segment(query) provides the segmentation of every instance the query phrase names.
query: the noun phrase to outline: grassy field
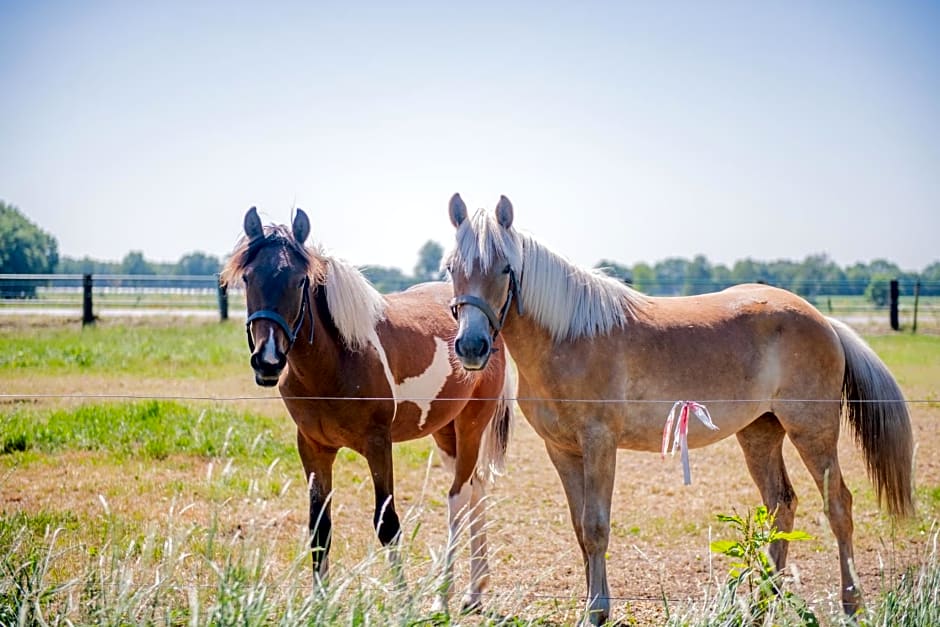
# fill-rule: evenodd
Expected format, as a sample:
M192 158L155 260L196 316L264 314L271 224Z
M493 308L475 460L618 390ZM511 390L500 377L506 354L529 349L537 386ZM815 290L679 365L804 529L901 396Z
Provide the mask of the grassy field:
M498 529L514 512L496 516L494 580L505 579L504 570L523 571L513 585L494 586L486 616L448 616L431 612L445 537L445 478L427 440L396 446L396 479L406 534L402 541L407 587L397 587L370 527L371 487L365 462L352 453L342 453L336 468L335 534L330 586L313 588L306 545L306 498L290 420L275 392L253 386L242 324L170 320L108 321L83 330L76 323L3 321L0 330L0 490L0 625L112 625L567 624L578 617L580 587L550 599L536 594L546 575L540 572L539 547L518 531ZM878 590L869 590L869 607L862 624L940 624L940 584L934 547L940 504L940 473L929 450L918 455L920 518L892 531L910 539L903 567ZM618 612L630 622L683 625L804 624L809 616L800 596L786 595L763 605L740 591L761 580L759 570L746 583L733 582L721 561L713 585L682 600L659 601L655 614ZM940 337L900 334L870 337L873 346L894 371L912 404L922 448L940 443L935 425L940 415ZM671 525L650 509L640 523L614 524L614 534L631 542L679 545L702 524ZM521 504L543 500L538 486L511 475L499 498ZM884 533L881 523L859 515L857 535ZM557 502L543 513L555 529L569 526ZM857 492L857 507L863 512L872 499L870 486ZM844 622L840 614L814 609L821 622ZM716 532L743 542L756 538L721 528ZM721 500L711 505L710 519L725 506Z

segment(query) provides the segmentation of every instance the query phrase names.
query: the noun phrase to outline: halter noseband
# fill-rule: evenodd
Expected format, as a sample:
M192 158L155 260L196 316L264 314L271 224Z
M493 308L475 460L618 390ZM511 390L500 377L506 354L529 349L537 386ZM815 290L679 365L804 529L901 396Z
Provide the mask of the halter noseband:
M499 334L505 322L508 312L515 296L517 312L521 316L523 312L523 306L514 270L509 268L509 288L506 299L498 316L487 302L481 298L471 295L462 295L453 298L450 303L451 312L454 319L458 319L459 308L465 305L470 305L482 311L487 318L493 331L492 336L494 340Z
M263 309L256 311L246 318L246 332L250 351L254 352L255 344L251 332L251 324L254 320L263 319L274 322L284 331L288 338L288 347L285 353L290 351L299 333L305 317L310 308L309 285L309 277L305 277L302 286L302 297L300 313L293 330L283 317L275 311ZM309 344L313 344L314 334L314 317L311 310L310 315L310 323Z

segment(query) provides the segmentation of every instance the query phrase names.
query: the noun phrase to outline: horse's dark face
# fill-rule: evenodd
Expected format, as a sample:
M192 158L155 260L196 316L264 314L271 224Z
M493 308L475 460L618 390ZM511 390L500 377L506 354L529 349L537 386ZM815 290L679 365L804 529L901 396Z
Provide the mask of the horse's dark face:
M287 362L287 355L304 324L305 316L311 316L310 333L313 328L313 312L309 311L309 284L308 264L298 251L309 233L309 220L302 210L298 210L293 226L293 241L284 236L279 237L265 236L256 212L252 208L245 217L245 232L251 240L260 237L255 254L245 266L243 274L247 308L247 330L249 346L252 351L250 361L257 385L266 386L276 385Z
M515 270L507 259L497 256L484 268L479 259L474 262L468 273L464 263L452 263L448 268L453 284L454 298L451 304L452 312L458 323L458 329L454 343L454 352L466 370L475 371L485 368L494 349L494 342L504 323L511 307L513 297L518 298ZM455 227L459 227L467 218L466 206L456 193L450 203L450 218ZM508 229L512 221L512 207L504 196L496 210L501 225ZM521 304L517 299L517 305L521 314Z

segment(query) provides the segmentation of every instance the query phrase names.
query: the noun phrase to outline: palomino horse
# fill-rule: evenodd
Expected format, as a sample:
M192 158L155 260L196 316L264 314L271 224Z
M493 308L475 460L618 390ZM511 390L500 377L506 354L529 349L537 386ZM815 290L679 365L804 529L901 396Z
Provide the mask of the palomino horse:
M222 275L225 282L244 280L247 303L247 332L255 381L262 386L276 385L297 427L297 444L309 487L311 544L315 574L325 578L331 534L330 503L333 464L339 448L347 446L367 459L375 489L374 527L383 546L395 543L401 532L393 494L392 443L432 435L444 461L455 473L448 500L450 526L441 596L437 601L446 610L457 532L468 518L471 531L471 580L464 608L477 609L489 578L482 502L485 483L501 468L506 448L514 387L502 352L494 358L493 373L467 375L451 357L450 345L457 329L446 307L452 291L446 283L421 284L401 293L383 297L355 268L304 244L311 230L308 216L298 208L292 226L263 226L253 206L244 218L245 235L237 245Z
M513 205L503 196L491 216L481 210L471 217L459 195L453 195L448 211L456 232L456 246L447 259L455 296L451 306L459 324L454 350L466 369L476 372L488 366L495 336L500 330L518 368L520 408L542 439L564 486L573 526L584 557L590 620L603 623L610 615L606 560L617 447L643 451L661 451L665 418L674 401L705 401L718 431L696 423L688 426L688 447L703 447L735 433L751 475L781 531L792 530L797 501L784 464L781 444L788 435L821 491L839 551L843 608L854 612L862 598L853 576L852 497L843 480L836 451L842 411L853 429L878 496L893 515L911 514L912 434L907 408L897 383L874 352L846 325L824 317L798 296L766 285L742 285L712 294L671 298L647 297L608 277L575 266L530 236L513 229ZM784 568L788 545L781 540L770 547L770 556L778 569Z

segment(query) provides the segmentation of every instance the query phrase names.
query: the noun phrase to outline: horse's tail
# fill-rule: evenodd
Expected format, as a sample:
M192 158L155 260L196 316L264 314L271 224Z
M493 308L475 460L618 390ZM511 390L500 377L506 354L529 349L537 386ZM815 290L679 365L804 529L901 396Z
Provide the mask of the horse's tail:
M843 413L854 432L856 441L863 451L869 476L874 485L879 504L884 503L892 516L901 517L913 515L912 477L913 440L911 422L907 405L898 384L883 362L856 332L844 323L830 318L829 321L842 343L846 361L843 385Z
M506 455L511 434L517 390L517 381L514 368L514 364L505 351L504 379L497 406L484 434L481 443L476 473L483 482L491 482L504 473Z

